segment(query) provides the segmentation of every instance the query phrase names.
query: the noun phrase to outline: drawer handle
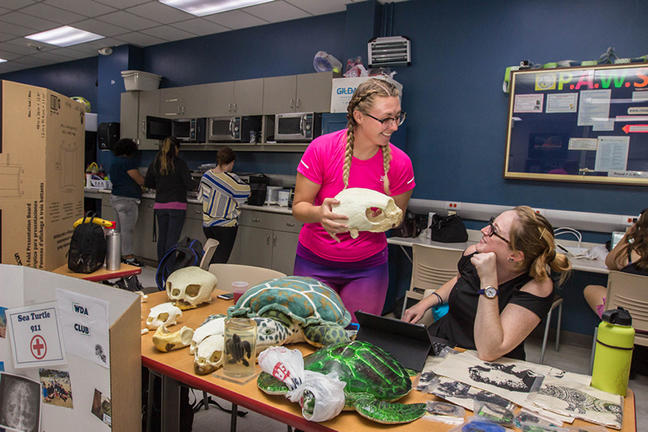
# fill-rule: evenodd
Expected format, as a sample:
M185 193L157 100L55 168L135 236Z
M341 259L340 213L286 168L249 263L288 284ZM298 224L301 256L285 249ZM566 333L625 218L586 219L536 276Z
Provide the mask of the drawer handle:
M290 223L286 222L286 226L290 227L294 227L295 225L295 223Z
M252 218L251 221L254 222L258 223L261 222L260 218Z

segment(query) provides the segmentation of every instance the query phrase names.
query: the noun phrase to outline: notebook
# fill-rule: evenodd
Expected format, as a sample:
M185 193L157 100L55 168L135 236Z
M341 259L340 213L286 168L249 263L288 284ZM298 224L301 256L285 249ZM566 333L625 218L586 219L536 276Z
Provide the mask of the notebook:
M356 339L369 342L382 348L394 356L403 366L418 371L422 371L433 342L447 342L442 339L436 338L429 335L425 326L421 324L412 324L398 319L380 316L363 312L358 310L355 314L360 326Z

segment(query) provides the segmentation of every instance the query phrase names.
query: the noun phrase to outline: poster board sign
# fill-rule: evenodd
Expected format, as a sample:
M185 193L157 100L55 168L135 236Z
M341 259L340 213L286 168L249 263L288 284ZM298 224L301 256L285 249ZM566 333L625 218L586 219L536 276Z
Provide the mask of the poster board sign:
M507 128L507 136L504 178L576 182L648 185L648 63L637 64L526 70L513 72L512 76Z

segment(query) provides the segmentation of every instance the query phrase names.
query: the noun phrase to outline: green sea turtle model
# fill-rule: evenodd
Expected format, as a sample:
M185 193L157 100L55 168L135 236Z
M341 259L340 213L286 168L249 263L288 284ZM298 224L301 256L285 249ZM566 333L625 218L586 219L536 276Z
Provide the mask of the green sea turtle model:
M352 334L345 330L352 318L338 294L328 286L313 278L294 276L287 276L259 283L246 291L239 299L236 304L228 309L228 317L257 317L270 318L280 323L286 330L274 334L268 333L264 335L266 342L273 341L272 345L280 345L305 341L313 346L320 347L339 342L350 342Z
M394 402L408 394L412 388L410 376L405 368L390 354L379 347L365 341L353 341L349 343L339 343L325 347L304 358L304 369L325 374L336 372L340 380L347 384L344 388L345 410L354 410L364 417L379 423L392 424L411 422L422 417L426 411L426 403L406 404ZM257 379L257 386L266 394L286 394L289 390L284 383L269 374L262 372ZM302 403L302 412L311 413L315 403L310 392L304 392Z

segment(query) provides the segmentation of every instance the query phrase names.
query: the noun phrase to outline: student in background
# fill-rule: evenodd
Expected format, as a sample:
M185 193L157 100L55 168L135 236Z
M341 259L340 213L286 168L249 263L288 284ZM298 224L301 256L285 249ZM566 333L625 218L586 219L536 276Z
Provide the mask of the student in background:
M116 230L120 232L122 261L127 264L138 266L143 266L135 257L133 243L142 191L141 187L144 183L144 177L139 173L137 155L138 151L136 143L132 139L122 138L111 148L115 157L110 167L109 174L112 186L111 204L117 215Z
M605 262L607 267L611 270L618 270L624 272L642 275L648 275L648 209L643 209L636 222L630 227L622 238L607 256ZM605 308L607 287L596 285L587 285L584 291L584 296L587 302L592 309L600 318Z
M163 258L166 251L178 242L184 223L187 206L187 192L194 189L196 185L192 179L190 171L185 161L178 157L180 149L180 142L175 137L167 137L162 142L154 160L149 167L145 179L145 186L156 190L154 209L155 216L157 223L157 250L158 262Z
M218 166L204 173L201 179L198 198L202 202L203 212L203 230L207 238L212 238L220 242L210 263L226 263L232 251L238 230L238 218L240 214L240 205L250 196L250 186L241 180L237 175L232 172L236 156L230 147L225 147L217 152Z
M359 85L353 95L347 109L347 128L315 139L307 148L298 166L293 206L293 216L305 223L300 232L294 268L294 275L309 276L321 280L339 293L354 322L356 310L381 315L388 285L387 243L385 234L362 231L355 240L349 235L345 216L333 213L337 202L333 197L347 187L368 188L391 196L404 214L415 184L411 160L404 152L390 143L390 137L404 121L405 115L401 108L398 88L388 81L372 78Z
M428 308L447 302L450 306L447 314L428 328L430 335L446 339L451 343L467 349L476 349L481 360L492 361L503 356L519 359L525 359L524 341L547 314L553 301L554 284L548 270L561 274L561 282L565 277L570 265L565 255L556 253L552 226L545 218L526 206L520 206L502 213L481 229L482 237L478 243L467 248L458 264L458 274L435 292L405 311L402 319L407 322L417 322Z

